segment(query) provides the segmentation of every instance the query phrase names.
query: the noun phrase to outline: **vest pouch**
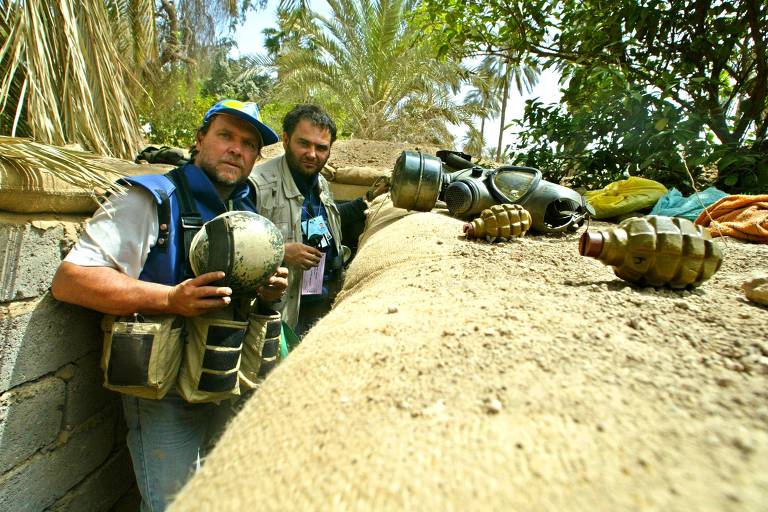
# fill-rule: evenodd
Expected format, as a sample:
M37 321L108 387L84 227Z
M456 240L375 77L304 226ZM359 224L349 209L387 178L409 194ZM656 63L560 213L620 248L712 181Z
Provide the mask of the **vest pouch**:
M102 318L102 329L104 333L104 340L101 364L104 376L104 386L111 390L143 398L154 399L162 399L175 383L182 358L182 335L184 319L173 315L118 317L107 315Z
M240 395L238 376L242 349L248 322L233 320L231 307L206 315L186 318L187 336L183 360L177 384L178 392L189 403L216 402Z
M281 328L281 317L279 313L273 312L269 314L261 314L251 313L244 343L241 364L239 374L240 384L244 389L255 390L267 374L277 363L279 359L279 348Z

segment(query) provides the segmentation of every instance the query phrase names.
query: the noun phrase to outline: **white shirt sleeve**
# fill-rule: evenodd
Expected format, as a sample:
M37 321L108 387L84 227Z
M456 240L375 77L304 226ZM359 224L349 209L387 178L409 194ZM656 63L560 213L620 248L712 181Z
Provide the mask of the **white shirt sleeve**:
M138 278L147 259L150 249L156 244L159 227L156 201L150 192L139 186L133 186L124 194L110 196L109 201L101 206L86 223L84 232L74 247L65 258L65 261L82 266L101 266L114 268L134 278Z

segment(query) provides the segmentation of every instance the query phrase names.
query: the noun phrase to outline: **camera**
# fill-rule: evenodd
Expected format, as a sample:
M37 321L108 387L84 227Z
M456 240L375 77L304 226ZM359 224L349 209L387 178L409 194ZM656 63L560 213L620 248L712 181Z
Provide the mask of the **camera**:
M321 246L321 242L324 236L318 233L313 233L307 240L306 245L319 249Z

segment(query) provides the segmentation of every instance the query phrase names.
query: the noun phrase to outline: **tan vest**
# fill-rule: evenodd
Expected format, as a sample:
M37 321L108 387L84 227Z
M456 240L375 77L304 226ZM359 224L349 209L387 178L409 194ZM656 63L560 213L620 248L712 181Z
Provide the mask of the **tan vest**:
M284 156L279 156L254 167L249 179L253 182L256 192L257 212L272 221L282 233L286 242L302 242L301 213L304 197L299 191L294 181ZM303 271L300 267L289 266L288 288L282 300L274 307L281 312L282 319L294 329L298 320L300 295ZM320 199L327 211L329 227L339 255L343 254L341 244L341 224L339 212L331 194L326 179L319 175L318 180Z

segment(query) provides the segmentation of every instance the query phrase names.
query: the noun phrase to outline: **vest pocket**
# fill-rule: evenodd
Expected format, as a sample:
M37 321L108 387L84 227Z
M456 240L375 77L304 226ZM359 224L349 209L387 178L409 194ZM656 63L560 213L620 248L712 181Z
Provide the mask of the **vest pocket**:
M186 318L187 336L183 362L180 372L177 386L180 394L187 401L193 403L217 401L227 399L240 394L238 382L238 374L245 335L249 322L218 318L219 314Z
M104 339L101 363L104 376L104 387L119 392L148 399L162 399L176 381L182 357L182 330L184 324L182 318L168 315L149 317L116 317L107 314L102 321Z
M273 312L269 314L260 314L252 313L249 317L249 324L245 339L239 375L240 385L247 389L256 389L260 382L277 363L279 358L279 348L281 328L281 318L279 313Z

